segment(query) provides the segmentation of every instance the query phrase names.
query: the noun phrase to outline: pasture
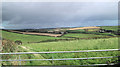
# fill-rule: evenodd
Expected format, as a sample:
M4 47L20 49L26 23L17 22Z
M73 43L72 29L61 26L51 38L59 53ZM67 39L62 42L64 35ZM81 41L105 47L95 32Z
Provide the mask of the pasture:
M88 38L101 37L109 37L111 36L101 35L89 34L84 34L80 33L82 34L78 33L70 33L63 36L64 37L70 37L83 38Z
M42 43L36 44L38 43L32 44L26 44L22 46L26 47L26 49L21 48L23 52L25 52L30 50L30 52L32 51L33 52L40 52L47 51L45 52L52 51L72 51L87 50L93 50L108 49L117 49L118 47L118 38L111 38L107 39L99 39L95 40L97 39L85 40L78 40L70 41L56 42ZM118 52L116 51L111 51L109 52L97 52L81 53L67 53L63 54L65 53L49 54L37 54L39 55L43 57L45 58L43 59L52 59L52 55L55 59L64 58L78 58L93 57L98 57L113 56L118 56ZM49 60L50 65L64 65L64 64L67 65L82 65L91 64L96 63L94 64L107 63L108 61L112 62L118 59L116 58L112 59L102 59L86 60L78 60L62 61L54 61L54 64L50 61ZM35 62L40 63L36 65L43 64L38 62L40 61L31 61L31 63L35 63ZM33 57L30 58L32 59L36 57L37 56L33 56ZM40 57L37 58L41 59ZM25 50L28 49L29 49L29 50ZM87 63L88 62L90 63Z
M23 34L14 33L12 32L2 31L2 34L3 38L8 39L14 41L19 40L23 42L24 45L24 43L33 42L37 42L46 41L46 42L59 40L64 39L62 40L66 39L70 40L68 39L73 39L74 41L74 38L88 38L101 37L109 37L111 36L107 36L110 34L102 35L91 34L77 33L69 33L64 35L60 37L52 37L48 36L34 35L29 35L25 34L27 35Z
M2 34L3 38L8 39L12 41L20 40L24 43L22 45L18 45L18 52L41 52L58 51L71 51L88 50L93 50L110 49L118 49L118 37L117 39L116 35L109 33L99 33L95 34L94 32L92 33L86 33L88 34L82 33L78 33L80 31L84 31L82 30L72 30L75 32L77 31L77 33L70 33L64 35L60 37L41 36L35 35L28 35L15 33L4 31L2 31ZM107 52L99 52L77 53L65 53L47 54L35 54L21 55L21 59L51 59L53 56L55 59L62 58L77 58L94 57L101 57L114 56L118 56L118 51L111 51ZM115 62L118 58L109 59L102 59L84 60L74 60L58 61L54 61L54 63L51 61L24 61L23 60L22 65L79 65L94 64L109 63ZM113 27L115 29L112 29L112 27L103 27L101 28L113 30L117 30L116 27ZM6 62L3 63L6 65L10 65L10 63ZM27 43L29 42L39 42L41 43ZM40 42L41 41L46 41L44 42ZM51 42L48 41L51 40ZM89 38L91 39L86 39ZM96 38L98 39L93 39ZM105 38L102 38L103 37ZM79 39L76 39L77 38ZM69 40L66 40L67 39Z
M118 29L118 26L99 26L103 29L109 30L118 31L119 27Z
M37 42L45 40L49 40L58 39L65 39L62 37L53 37L45 36L31 35L27 35L15 33L4 31L2 31L2 34L3 38L8 39L13 41L20 40L24 43L31 42Z

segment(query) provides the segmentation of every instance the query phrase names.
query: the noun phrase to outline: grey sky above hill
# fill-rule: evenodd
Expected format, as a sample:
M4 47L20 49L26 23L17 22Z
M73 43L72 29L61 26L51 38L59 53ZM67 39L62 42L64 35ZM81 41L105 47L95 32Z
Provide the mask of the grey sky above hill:
M53 3L49 2L5 2L7 3L3 3L2 8L2 28L11 29L18 29L35 28L47 28L64 27L68 27L85 26L101 26L118 25L118 4L114 2L51 2Z

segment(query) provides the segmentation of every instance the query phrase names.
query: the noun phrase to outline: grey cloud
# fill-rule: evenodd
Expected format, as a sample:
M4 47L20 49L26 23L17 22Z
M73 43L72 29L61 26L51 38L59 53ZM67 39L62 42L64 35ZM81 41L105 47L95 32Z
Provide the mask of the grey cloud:
M2 15L3 19L3 24L5 27L6 28L39 28L56 27L60 27L77 26L89 26L88 23L89 21L94 27L94 24L97 25L97 23L101 22L100 26L101 25L105 25L108 24L102 21L105 20L117 20L117 3L96 3L98 2L94 3L76 2L64 2L44 3L40 2L38 3L34 2L30 3L20 2L15 2L13 3L3 3L3 13ZM7 25L4 21L8 21ZM100 22L95 22L98 21Z

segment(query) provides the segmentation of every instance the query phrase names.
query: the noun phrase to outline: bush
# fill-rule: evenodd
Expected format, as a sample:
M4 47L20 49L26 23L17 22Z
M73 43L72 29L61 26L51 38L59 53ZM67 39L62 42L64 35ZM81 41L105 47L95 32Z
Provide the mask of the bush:
M15 43L9 40L3 40L2 43L2 53L5 53L16 52L16 47L17 47ZM2 59L8 59L12 57L9 55L2 55Z
M21 45L22 43L22 41L18 40L17 40L14 42L18 45Z

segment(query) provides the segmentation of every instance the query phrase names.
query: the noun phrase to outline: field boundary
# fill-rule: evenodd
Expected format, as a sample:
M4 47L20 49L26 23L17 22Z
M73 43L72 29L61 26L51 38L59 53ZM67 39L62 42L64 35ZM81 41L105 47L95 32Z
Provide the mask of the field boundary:
M63 41L67 41L80 40L84 40L97 39L103 39L110 38L114 38L118 36L113 36L115 37L95 37L83 38L78 38L74 37L73 39L73 37L70 39L59 39L51 40L47 40L36 42L26 42L29 43L40 43L53 42ZM66 36L66 38L67 38L67 37Z
M69 58L57 59L23 59L13 60L9 59L11 60L0 60L1 61L47 61L50 60L48 61L53 60L51 61L55 60L59 60L57 61L62 60L83 60L94 59L98 59L111 58L115 58L120 56L111 56L109 57L95 57L83 58Z
M78 58L68 58L58 59L54 59L53 55L52 58L53 59L21 59L19 55L19 59L15 59L15 60L14 59L10 59L4 60L0 59L0 61L4 61L3 62L5 61L19 61L19 65L21 65L21 62L24 61L52 61L53 64L55 60L56 61L60 61L63 60L61 61L66 60L83 60L96 59L102 59L115 58L119 58L120 56L116 56L102 57L92 57ZM83 52L97 52L110 51L120 51L120 49L105 49L103 50L88 50L74 51L60 51L46 52L25 52L11 53L0 53L0 55L11 55L16 54L14 55L19 54L17 55L24 54L42 54L55 53L70 53ZM95 66L108 65L114 65L118 63L116 62L112 63L102 64L97 64L83 65L78 65L81 66L92 66L90 65ZM117 61L118 61L118 60L117 59Z
M96 52L109 51L120 51L120 49L106 49L104 50L87 50L75 51L58 51L46 52L23 52L11 53L0 53L0 55L4 55L15 54L40 54L53 53L70 53L83 52Z

